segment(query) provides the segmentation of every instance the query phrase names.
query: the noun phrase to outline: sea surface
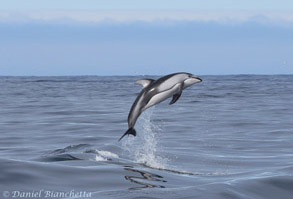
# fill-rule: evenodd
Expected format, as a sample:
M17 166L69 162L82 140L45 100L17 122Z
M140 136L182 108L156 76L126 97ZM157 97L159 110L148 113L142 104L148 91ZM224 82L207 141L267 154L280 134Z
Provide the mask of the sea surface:
M136 125L137 137L126 136L119 143L118 140L128 127L127 119L130 108L141 88L135 81L146 77L140 76L119 76L107 77L93 76L71 77L0 77L0 198L90 198L149 199L153 198L180 199L293 199L293 76L287 75L264 76L254 75L236 75L234 76L200 76L204 81L184 90L179 100L174 105L169 105L169 99L145 111L140 117ZM159 78L147 76L147 78Z

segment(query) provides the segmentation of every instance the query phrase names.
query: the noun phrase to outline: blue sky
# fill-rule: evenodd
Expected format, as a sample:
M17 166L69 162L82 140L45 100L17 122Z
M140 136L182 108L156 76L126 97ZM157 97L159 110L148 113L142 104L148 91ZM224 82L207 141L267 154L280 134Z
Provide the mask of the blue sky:
M181 71L185 71L200 75L209 74L293 74L293 1L286 0L274 1L252 1L212 0L208 1L186 0L156 0L143 1L127 0L122 1L76 0L0 0L0 75L120 75L153 74L158 75Z

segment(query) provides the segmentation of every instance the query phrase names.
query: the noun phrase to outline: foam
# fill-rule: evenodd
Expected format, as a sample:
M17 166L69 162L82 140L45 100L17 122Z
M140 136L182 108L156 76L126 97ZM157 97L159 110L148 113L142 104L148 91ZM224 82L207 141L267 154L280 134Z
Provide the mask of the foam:
M109 151L99 150L94 150L94 151L96 154L96 156L94 160L97 161L107 161L112 159L113 158L118 158L120 157L116 154Z
M97 150L96 149L96 153L104 157L109 158L118 158L120 157L116 154L109 151Z

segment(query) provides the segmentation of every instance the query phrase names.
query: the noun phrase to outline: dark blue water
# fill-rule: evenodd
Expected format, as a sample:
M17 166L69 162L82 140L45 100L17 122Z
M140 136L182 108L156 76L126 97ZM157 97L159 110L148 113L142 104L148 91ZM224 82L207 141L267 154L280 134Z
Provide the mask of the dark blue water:
M136 126L137 137L125 137L121 142L117 141L127 129L127 117L130 108L141 88L133 83L141 77L0 77L0 198L146 198L199 198L288 199L293 198L293 76L259 76L242 75L238 76L202 76L203 82L186 89L179 100L174 105L168 105L168 100L148 110L141 115Z

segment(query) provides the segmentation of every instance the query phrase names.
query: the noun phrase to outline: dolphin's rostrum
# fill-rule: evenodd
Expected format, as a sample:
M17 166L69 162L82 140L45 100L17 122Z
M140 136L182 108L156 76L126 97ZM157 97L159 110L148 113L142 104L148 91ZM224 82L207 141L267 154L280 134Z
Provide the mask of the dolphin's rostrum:
M136 132L134 126L138 118L143 111L150 107L159 103L172 96L173 97L169 104L174 104L180 97L182 93L182 90L194 84L203 81L198 77L192 74L183 72L181 73L176 73L167 75L160 78L156 80L150 79L144 79L136 81L137 84L141 84L143 87L132 106L128 116L128 125L129 129L123 134L119 141L126 135L132 134L132 135L136 136Z

